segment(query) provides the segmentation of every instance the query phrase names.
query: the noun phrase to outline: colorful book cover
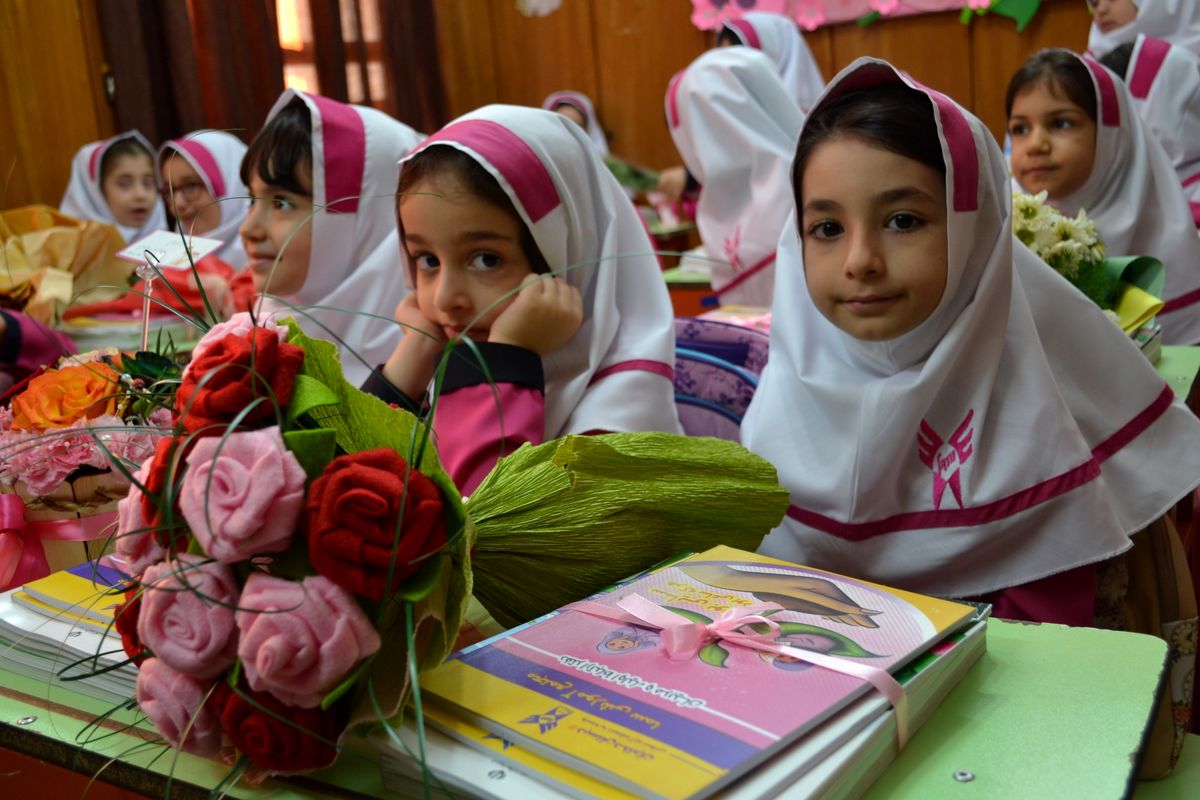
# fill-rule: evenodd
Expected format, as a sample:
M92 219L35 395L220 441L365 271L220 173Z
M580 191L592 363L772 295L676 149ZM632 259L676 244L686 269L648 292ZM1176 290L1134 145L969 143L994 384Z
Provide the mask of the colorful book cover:
M85 562L25 584L14 597L15 601L35 611L52 616L63 614L98 623L105 627L112 623L116 607L124 601L124 597L112 589L128 581L128 576L113 566L95 562Z
M709 642L690 660L671 660L655 630L567 609L464 650L422 677L422 692L433 702L440 702L502 738L642 797L697 798L710 794L783 749L871 689L864 681L787 656L763 653L725 641ZM721 546L676 563L593 599L610 607L635 593L693 622L711 622L728 610L771 601L783 608L768 614L779 626L776 642L852 660L894 672L975 615L972 606L921 596Z

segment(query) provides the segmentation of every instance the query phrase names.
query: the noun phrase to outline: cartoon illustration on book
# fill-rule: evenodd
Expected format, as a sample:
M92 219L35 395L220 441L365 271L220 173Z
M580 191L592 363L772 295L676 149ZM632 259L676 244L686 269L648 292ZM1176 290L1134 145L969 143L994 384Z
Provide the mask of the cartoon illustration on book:
M616 629L607 633L602 641L597 644L597 650L602 653L609 654L625 654L644 649L657 647L660 643L660 638L658 634L650 630L629 626Z
M777 603L787 610L816 615L845 625L872 628L880 627L870 617L883 612L863 608L833 583L821 578L801 575L739 570L723 564L706 563L684 564L677 566L681 571L695 580L717 588L749 593L760 601Z

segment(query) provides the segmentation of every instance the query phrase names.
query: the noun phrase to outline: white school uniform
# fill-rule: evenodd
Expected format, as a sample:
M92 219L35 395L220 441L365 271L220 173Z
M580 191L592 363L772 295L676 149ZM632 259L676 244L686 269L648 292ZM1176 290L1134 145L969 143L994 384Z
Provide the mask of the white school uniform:
M769 305L773 294L775 249L791 206L790 163L803 116L775 73L767 55L747 48L724 48L707 51L670 82L666 98L667 116L673 139L687 167L701 185L695 219L706 256L711 262L713 290L723 304Z
M144 146L147 153L153 161L154 148L138 130L129 130L107 139L91 143L81 148L73 158L70 178L59 208L62 213L79 219L94 220L114 224L127 243L132 243L157 230L164 230L167 226L167 219L161 198L157 199L147 220L142 226L136 228L122 225L117 222L102 192L100 168L104 154L110 146L126 139L134 139Z
M749 12L738 18L727 20L724 25L743 45L762 51L771 59L783 83L803 113L807 113L823 91L825 83L818 65L794 20L783 15L761 12Z
M865 86L902 83L922 91L933 108L946 164L948 274L944 294L931 316L911 331L888 341L858 341L835 326L817 310L805 284L802 246L794 218L781 237L769 362L743 424L742 443L773 463L792 495L788 516L760 547L767 554L920 592L972 598L1113 557L1130 546L1130 535L1161 515L1200 482L1200 421L1181 403L1132 342L1088 300L1012 236L1010 179L1001 153L986 126L943 95L921 86L885 62L859 58L830 83L826 100Z
M492 104L459 118L423 142L422 148L436 144L453 146L478 161L499 183L513 203L550 269L580 290L584 309L583 324L565 347L542 357L545 380L545 439L594 430L681 432L673 400L674 324L672 307L652 243L635 208L597 153L587 134L571 120L546 110ZM405 274L413 270L404 251Z
M401 328L393 321L396 307L406 294L395 218L396 162L424 137L419 132L375 109L342 103L320 96L287 89L268 114L268 120L298 97L306 104L312 119L312 177L314 212L309 267L305 283L297 293L267 304L269 309L292 313L288 305L303 307L295 316L310 335L338 342L346 380L360 386L375 366L386 360L401 337Z
M1151 132L1163 147L1171 161L1192 213L1193 221L1200 227L1200 57L1185 48L1169 44L1165 40L1139 35L1132 53L1126 81L1137 110Z
M207 129L198 131L181 138L169 140L159 148L156 158L156 175L162 176L162 163L168 150L178 154L190 164L218 204L220 219L217 227L200 235L226 242L215 254L239 271L245 267L247 258L238 230L246 217L249 207L249 191L240 178L241 164L248 146L232 133Z
M1089 52L1098 57L1106 54L1121 44L1134 41L1139 34L1162 39L1200 55L1200 3L1195 0L1134 0L1138 10L1137 16L1129 23L1104 34L1093 21L1089 34L1088 46Z

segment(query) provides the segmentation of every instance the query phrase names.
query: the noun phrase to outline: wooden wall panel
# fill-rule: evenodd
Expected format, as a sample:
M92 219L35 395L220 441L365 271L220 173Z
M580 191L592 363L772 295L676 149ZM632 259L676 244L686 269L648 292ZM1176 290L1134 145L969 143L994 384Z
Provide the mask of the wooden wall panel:
M496 59L496 46L491 19L492 0L440 0L435 6L437 21L438 49L444 87L447 113L453 118L480 106L497 100L500 95Z
M0 5L0 111L5 121L0 127L0 188L5 190L0 206L12 207L35 203L58 206L69 177L71 158L81 145L113 134L113 121L102 88L103 64L95 15L89 0L46 2L42 0L4 0Z
M830 79L859 56L872 56L884 59L911 74L915 79L952 97L969 106L971 101L970 30L958 21L958 13L940 13L911 16L881 21L865 26L843 24L830 29L833 42L833 69L825 78Z
M566 2L555 12L545 17L527 17L515 10L515 4L506 0L493 0L492 17L496 53L499 102L538 106L547 95L559 89L574 89L594 97L598 91L598 68L594 43L596 33L593 25L590 2Z
M1090 19L1086 4L1069 0L1052 0L1043 3L1037 15L1025 30L1018 33L1010 19L991 15L976 18L972 25L972 109L988 126L999 141L1003 141L1005 125L1004 98L1010 78L1026 59L1044 47L1064 47L1080 52L1086 48Z
M704 51L711 42L711 34L697 29L690 23L691 3L687 0L605 0L592 3L599 75L599 93L592 96L599 117L609 132L611 149L615 154L656 169L679 163L679 158L667 127L663 110L665 90L671 77Z

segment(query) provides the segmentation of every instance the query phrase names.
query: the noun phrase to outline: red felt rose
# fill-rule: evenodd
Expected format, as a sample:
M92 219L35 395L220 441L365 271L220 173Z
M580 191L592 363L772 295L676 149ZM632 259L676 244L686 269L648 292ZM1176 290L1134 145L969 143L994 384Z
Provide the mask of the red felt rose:
M125 591L125 602L114 609L114 627L121 637L122 647L127 655L135 664L139 664L149 656L137 633L137 623L141 608L141 591L139 586Z
M256 427L275 419L275 403L282 409L290 400L295 379L303 363L305 354L302 348L279 341L276 332L255 327L243 336L230 333L213 343L187 367L176 395L176 409L186 432L204 435L221 435L228 424L257 399L262 399L243 420L243 427Z
M405 494L406 461L392 449L381 448L342 456L333 460L310 488L305 510L310 561L318 572L352 593L378 601L388 593L387 578L389 567L394 564L392 591L422 564L417 559L443 546L446 540L442 495L436 484L415 469L408 474L408 486ZM404 504L403 526L397 541L396 527L402 500Z
M164 437L157 442L146 476L143 482L144 488L142 495L142 515L151 527L162 523L162 513L158 503L152 498L165 499L165 488L174 458L174 452L179 443L178 439ZM183 466L182 458L176 469L182 472ZM177 481L180 476L177 472L175 476Z
M222 727L234 746L259 768L276 772L300 772L312 770L331 764L337 756L336 742L344 727L336 708L323 711L319 708L303 709L286 705L265 692L253 692L244 687L237 692L229 692L223 699L220 708Z

